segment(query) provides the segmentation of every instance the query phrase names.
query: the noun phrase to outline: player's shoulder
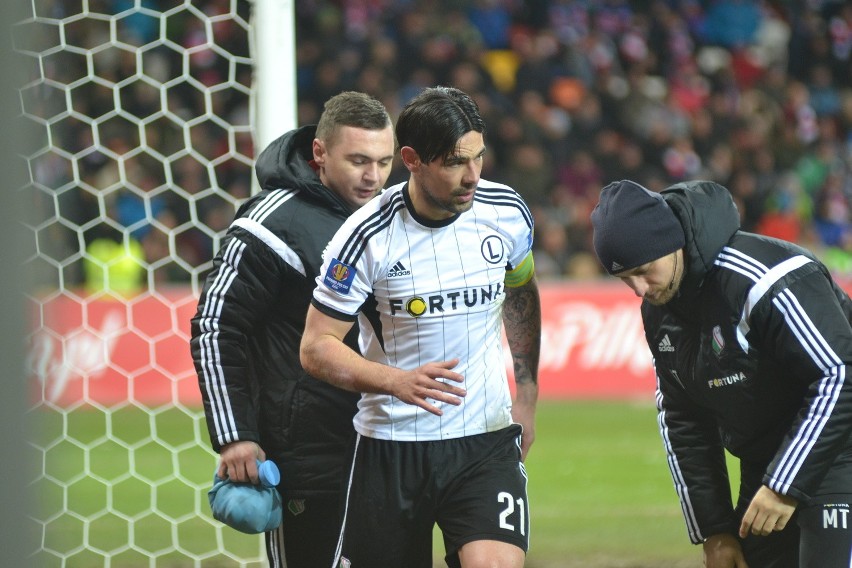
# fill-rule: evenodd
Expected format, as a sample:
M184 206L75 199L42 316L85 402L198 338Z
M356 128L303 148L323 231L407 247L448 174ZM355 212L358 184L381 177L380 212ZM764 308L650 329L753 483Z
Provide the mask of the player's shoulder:
M291 216L293 210L302 202L299 198L300 190L294 189L275 189L273 190L264 190L246 200L238 210L234 220L235 223L239 221L244 225L246 220L256 224L269 227L281 222L282 218Z
M478 191L498 193L512 193L517 194L517 191L510 186L503 183L493 181L485 179L480 179L478 185Z
M404 207L404 201L402 193L405 183L401 183L382 190L379 194L356 211L348 218L346 224L350 231L362 226L370 226L375 227L383 221L380 220L389 218L396 211Z
M299 191L278 189L276 190L264 190L252 196L241 204L227 230L227 234L245 240L245 235L253 235L263 241L271 234L278 238L282 238L281 232L287 225L287 215L284 205L289 202L293 202Z
M510 186L502 183L494 182L489 180L481 179L478 185L476 193L476 200L498 206L502 205L507 206L522 206L528 208L521 194Z
M266 241L272 236L286 241L319 231L334 231L346 219L348 212L344 210L320 206L316 202L304 199L305 191L300 189L278 189L274 190L265 190L254 196L241 207L229 228L229 232L248 232Z
M528 206L521 195L514 189L506 184L495 182L489 180L481 179L478 185L475 198L475 203L482 205L487 205L499 210L507 210L511 213L519 215L531 228L533 220L532 215Z
M403 191L407 185L407 180L393 185L381 191L377 197L370 202L377 206L381 206L398 201L403 198Z

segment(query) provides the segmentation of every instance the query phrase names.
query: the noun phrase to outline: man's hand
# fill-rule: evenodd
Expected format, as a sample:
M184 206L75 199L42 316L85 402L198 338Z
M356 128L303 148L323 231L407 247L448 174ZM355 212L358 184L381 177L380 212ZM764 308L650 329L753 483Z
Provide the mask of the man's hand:
M519 404L516 400L512 408L513 421L521 425L523 429L521 440L521 460L525 461L530 448L535 440L535 405Z
M798 503L796 499L778 493L762 485L753 498L743 518L739 531L739 537L744 538L750 533L764 537L774 531L780 531L784 529L792 516Z
M515 399L512 406L512 415L513 421L521 425L523 429L521 440L521 458L524 462L535 439L535 418L536 406L538 395L538 386L536 382L528 381L517 382Z
M220 452L220 459L217 474L220 479L229 479L233 482L250 482L258 485L259 480L256 460L265 460L265 453L258 444L252 441L236 441L223 446Z
M703 544L703 551L705 568L749 568L744 558L741 547L739 542L733 534L718 534L707 538Z
M438 379L442 378L459 383L464 381L464 377L460 374L450 370L459 363L459 358L447 361L429 363L410 371L403 371L401 380L393 380L391 384L391 394L397 398L409 404L415 405L436 415L440 416L444 413L436 406L427 402L427 398L457 406L461 404L461 397L466 396L466 390Z

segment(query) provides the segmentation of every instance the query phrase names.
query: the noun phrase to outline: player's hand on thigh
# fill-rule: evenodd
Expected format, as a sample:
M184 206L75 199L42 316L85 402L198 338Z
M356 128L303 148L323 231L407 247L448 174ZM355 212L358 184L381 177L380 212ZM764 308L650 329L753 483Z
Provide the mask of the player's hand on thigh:
M780 531L784 529L792 516L798 503L796 499L775 492L763 484L757 491L743 517L739 531L739 537L744 538L750 533L761 536L765 536L775 531Z
M705 568L750 568L746 562L739 542L734 534L717 534L707 538L703 545L704 564Z

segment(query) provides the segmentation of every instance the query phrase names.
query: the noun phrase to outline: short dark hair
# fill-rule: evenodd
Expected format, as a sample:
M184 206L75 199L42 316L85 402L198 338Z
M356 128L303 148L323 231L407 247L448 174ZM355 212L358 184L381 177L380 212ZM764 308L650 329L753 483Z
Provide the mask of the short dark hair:
M396 134L398 145L412 147L424 163L430 163L437 159L443 159L455 152L460 138L469 132L473 131L485 133L485 125L475 101L467 94L456 88L439 86L425 89L407 104L400 114L396 127Z
M381 130L393 124L387 109L379 100L367 94L354 91L344 91L332 97L326 101L323 112L318 122L316 130L316 137L328 143L332 142L337 129L342 126L347 126L371 130Z

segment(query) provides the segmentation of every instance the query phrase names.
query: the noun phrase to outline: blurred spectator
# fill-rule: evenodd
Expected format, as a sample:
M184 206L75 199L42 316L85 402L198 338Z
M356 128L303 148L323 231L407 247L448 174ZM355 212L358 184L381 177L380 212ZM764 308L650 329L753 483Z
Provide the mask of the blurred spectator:
M701 38L710 44L720 45L735 50L748 46L754 43L755 36L761 23L761 14L758 0L710 0L707 8Z
M109 238L102 237L94 240L86 247L86 259L84 264L85 278L85 289L88 294L107 293L117 296L131 296L142 290L145 282L145 257L142 245L137 240L130 238L121 243Z
M512 148L510 152L509 163L502 168L502 174L504 182L517 190L531 208L547 206L551 199L553 184L553 167L547 154L542 145L529 141L524 141Z
M586 271L567 269L570 258L579 266L589 249L588 208L606 182L630 178L656 190L685 179L708 178L732 188L747 227L752 230L820 241L837 270L848 270L850 206L852 195L852 3L827 0L782 2L735 0L629 2L625 0L469 0L465 2L414 0L322 0L296 3L296 74L299 124L314 122L328 96L351 87L379 97L393 114L424 87L448 83L470 92L488 118L488 178L514 185L536 208L549 211L538 231L541 271L569 277ZM121 111L145 120L143 146L139 126L130 120L91 120L114 111L114 91L89 81L70 90L75 115L50 125L54 143L77 162L74 168L45 159L35 170L40 184L56 193L56 201L44 200L45 217L55 214L82 228L87 245L99 238L142 238L151 281L195 279L211 259L224 223L251 188L251 135L237 135L248 128L251 68L233 57L249 57L249 3L218 0L194 0L192 10L174 10L170 2L151 0L144 10L118 20L119 36L131 46L145 46L141 56L128 49L103 49L94 57L95 71L108 83L143 74L164 89L139 80L120 88ZM69 84L89 74L86 58L63 52L43 60L49 78ZM94 17L66 29L66 44L93 47L109 42L109 29ZM50 89L31 89L23 105L31 112L50 113ZM150 44L159 40L157 10L169 11L167 38L190 52ZM139 153L154 153L164 166L129 165ZM131 0L112 0L113 10L134 10ZM70 9L58 3L51 17L64 18ZM62 249L76 250L80 244L71 238ZM68 276L82 280L82 270L68 270ZM396 169L391 181L405 174Z

